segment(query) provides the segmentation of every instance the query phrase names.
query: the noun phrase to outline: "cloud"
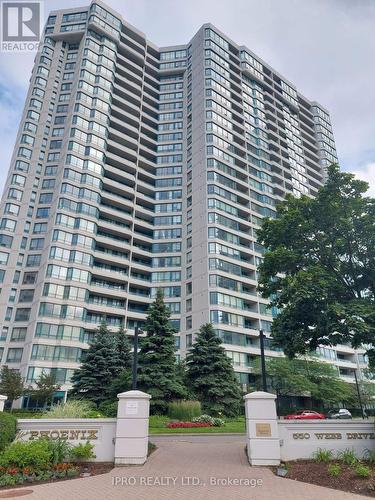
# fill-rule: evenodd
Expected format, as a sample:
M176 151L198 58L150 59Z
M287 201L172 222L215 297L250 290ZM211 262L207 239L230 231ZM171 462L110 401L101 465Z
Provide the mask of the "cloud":
M364 165L360 170L356 170L352 171L356 176L358 178L369 183L369 189L366 194L369 196L375 197L375 162L374 162Z
M368 175L375 161L375 150L373 144L375 133L375 94L374 90L375 72L375 39L374 35L375 15L375 0L365 0L190 0L186 2L171 0L107 0L108 5L120 12L125 19L147 35L148 39L159 46L174 45L187 43L203 23L210 21L240 45L245 45L296 85L300 92L308 98L318 101L330 111L340 164L344 170L356 171L360 175ZM3 81L0 90L0 110L9 123L2 119L0 125L2 174L1 183L7 170L33 62L34 54L0 54ZM45 13L63 7L59 0L45 0ZM14 93L13 102L4 104L1 95L1 88ZM65 0L63 8L76 7L82 4L80 0Z

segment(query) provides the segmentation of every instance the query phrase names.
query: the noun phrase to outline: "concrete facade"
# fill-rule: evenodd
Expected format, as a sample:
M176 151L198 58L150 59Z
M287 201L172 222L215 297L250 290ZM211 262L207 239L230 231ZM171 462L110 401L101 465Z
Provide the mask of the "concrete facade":
M148 453L149 403L151 396L140 391L128 391L118 395L119 402L116 419L103 418L69 419L48 418L34 419L18 419L16 440L25 441L47 437L52 440L63 439L74 445L88 441L94 445L93 451L96 456L92 461L99 462L114 462L116 466L127 465L142 465L146 462Z
M246 431L247 453L250 465L278 465L281 461L286 461L302 459L312 459L315 452L319 449L331 450L335 458L342 451L347 449L353 450L358 459L365 458L368 450L374 450L375 436L374 422L366 420L278 420L276 413L275 395L260 391L245 395Z
M0 362L20 371L30 385L44 371L52 371L63 388L56 398L65 398L72 373L98 324L104 319L112 330L123 324L131 335L136 325L142 328L147 310L158 288L162 288L176 328L176 356L184 356L201 324L211 321L223 342L242 384L250 386L253 361L259 354L259 328L269 333L274 313L256 292L257 268L264 250L256 241L255 233L263 216L274 216L276 204L288 193L314 195L324 181L326 165L337 160L329 114L321 105L304 97L295 86L245 47L238 45L210 24L203 25L187 45L159 48L105 4L94 1L87 7L51 12L35 62L21 123L0 207L0 282ZM321 359L334 364L348 382L367 365L364 351L338 345L336 349L320 348ZM268 356L283 355L266 344Z

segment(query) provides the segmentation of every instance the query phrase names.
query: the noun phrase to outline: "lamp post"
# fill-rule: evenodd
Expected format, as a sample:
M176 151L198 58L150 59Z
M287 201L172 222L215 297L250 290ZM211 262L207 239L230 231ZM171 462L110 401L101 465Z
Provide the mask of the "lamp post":
M137 388L137 380L138 358L138 342L139 332L142 332L141 331L138 326L135 326L134 334L133 351L133 356L132 377L132 390L136 390Z
M356 386L358 398L360 406L362 417L364 420L365 416L364 411L362 403L358 381L357 374L356 370L354 370L354 374Z
M259 332L260 345L261 363L262 376L262 380L263 392L267 392L266 368L265 365L264 344L264 339L265 337L262 328Z

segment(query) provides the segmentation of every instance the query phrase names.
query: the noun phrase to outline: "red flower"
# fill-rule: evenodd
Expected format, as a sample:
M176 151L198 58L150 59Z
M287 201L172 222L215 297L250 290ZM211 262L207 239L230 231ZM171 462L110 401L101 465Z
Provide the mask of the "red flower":
M18 468L14 467L12 468L8 468L7 473L13 475L18 474L19 470Z
M211 424L209 423L203 422L205 423L193 422L169 422L167 425L168 428L188 428L207 427L211 427Z

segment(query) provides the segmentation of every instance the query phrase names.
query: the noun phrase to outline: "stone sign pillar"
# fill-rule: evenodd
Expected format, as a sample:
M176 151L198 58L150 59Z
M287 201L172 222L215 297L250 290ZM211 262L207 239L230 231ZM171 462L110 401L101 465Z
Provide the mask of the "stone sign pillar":
M118 405L117 420L115 443L115 465L120 465L143 464L146 462L148 453L148 436L150 395L140 391L132 390L117 395L119 401Z
M245 404L247 444L247 453L250 465L263 465L267 466L280 464L280 444L275 400L276 396L273 394L260 391L255 391L244 396Z
M5 401L7 400L7 396L1 395L0 396L0 412L3 412L4 410Z

